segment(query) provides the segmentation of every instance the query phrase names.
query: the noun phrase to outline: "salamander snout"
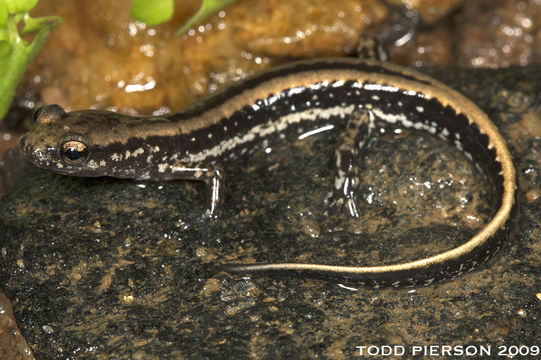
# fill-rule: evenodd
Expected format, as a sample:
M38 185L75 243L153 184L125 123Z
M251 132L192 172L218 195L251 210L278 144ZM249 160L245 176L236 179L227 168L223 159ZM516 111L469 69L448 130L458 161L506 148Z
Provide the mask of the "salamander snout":
M28 133L21 138L21 145L23 153L28 160L38 167L64 173L73 173L88 159L90 154L89 147L89 140L84 136L72 130L78 123L78 118L72 118L58 105L45 105L36 110L33 116L34 120L34 126Z
M25 157L31 162L35 165L42 168L46 168L50 166L51 162L54 161L56 150L54 147L46 146L38 146L32 145L28 138L28 134L21 138L21 148Z
M58 160L58 151L56 146L55 135L58 131L55 127L55 123L63 117L66 113L59 105L47 105L41 107L34 112L33 118L35 123L33 128L21 138L20 142L23 153L28 160L37 166L43 168L48 168Z

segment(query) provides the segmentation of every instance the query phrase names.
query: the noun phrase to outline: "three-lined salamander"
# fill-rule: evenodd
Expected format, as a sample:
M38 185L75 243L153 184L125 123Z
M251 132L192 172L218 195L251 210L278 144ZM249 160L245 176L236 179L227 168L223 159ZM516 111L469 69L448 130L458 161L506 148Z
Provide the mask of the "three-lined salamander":
M498 193L498 208L488 223L466 243L437 255L405 263L391 265L363 267L292 263L262 264L223 264L222 269L233 273L292 274L331 278L346 278L363 284L397 286L432 282L439 279L454 276L471 269L500 248L502 241L509 236L516 209L516 186L515 171L510 153L501 135L483 111L462 95L429 77L404 68L384 63L343 58L304 61L276 68L241 82L182 112L156 117L133 117L105 111L78 111L67 113L57 105L44 106L35 113L35 126L21 141L25 156L37 166L60 173L79 176L105 176L159 181L175 179L199 180L207 182L210 193L210 215L215 215L221 198L222 176L218 164L233 159L266 144L274 138L331 124L345 123L347 118L358 118L357 124L365 128L387 123L426 131L454 144L483 171ZM338 169L334 189L335 193L346 193L349 174L343 169ZM353 134L347 142L364 141ZM342 149L345 159L349 156L346 149ZM337 164L344 165L342 158Z

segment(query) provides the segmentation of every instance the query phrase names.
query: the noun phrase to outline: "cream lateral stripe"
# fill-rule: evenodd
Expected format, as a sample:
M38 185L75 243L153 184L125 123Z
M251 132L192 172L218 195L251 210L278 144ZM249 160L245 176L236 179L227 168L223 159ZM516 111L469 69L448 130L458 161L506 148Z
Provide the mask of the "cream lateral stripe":
M338 69L311 71L302 72L275 78L259 84L256 88L247 90L218 106L203 113L195 118L180 122L174 125L170 123L154 126L151 133L145 135L173 136L182 133L187 134L217 123L223 118L227 118L247 104L251 104L258 100L266 98L271 94L278 94L285 90L298 87L307 87L314 84L326 81L330 83L336 81L356 81L362 83L384 84L403 90L411 90L430 98L436 99L444 106L449 106L459 113L465 114L470 121L476 123L481 132L489 136L489 141L494 147L502 165L504 191L501 206L490 222L470 240L460 246L434 256L410 262L390 265L362 268L340 266L336 267L325 265L325 269L333 269L333 271L379 272L398 271L425 267L452 259L469 252L475 248L484 244L505 222L508 218L514 201L515 181L515 169L504 141L496 128L479 108L464 96L442 84L410 70L405 71L386 64L384 67L403 74L430 83L426 84L392 75L370 73L347 69ZM313 269L324 265L307 265L297 264Z
M294 265L313 269L317 267L338 271L357 272L383 272L418 269L459 257L484 244L505 222L508 218L514 201L515 181L515 171L511 158L504 141L496 128L482 111L468 99L457 92L438 82L416 72L395 67L391 65L377 63L377 65L393 71L428 83L423 83L393 75L365 72L349 69L333 69L301 72L277 77L261 83L253 89L249 89L219 105L191 119L175 123L154 124L145 131L140 132L144 136L173 136L179 134L188 134L197 130L206 128L217 123L223 118L228 118L244 106L266 98L272 94L279 94L285 90L300 87L304 87L323 82L331 83L337 81L356 81L362 84L380 84L394 87L406 91L410 90L423 95L428 98L436 99L444 106L449 106L459 113L466 115L470 122L476 123L481 133L485 134L489 137L489 141L494 147L502 165L504 191L501 206L490 222L471 239L460 246L434 256L410 262L390 265L371 267L337 267L325 265L299 264ZM279 264L281 268L286 264Z
M418 88L419 83L405 80L394 75L388 75L376 73L369 73L358 70L337 68L329 70L316 69L276 77L261 83L254 89L249 89L217 106L204 112L197 116L178 122L173 122L167 119L168 115L161 117L154 117L154 121L163 118L164 122L141 122L137 125L137 129L130 129L131 133L135 132L142 136L172 136L182 134L188 134L194 131L218 123L223 117L227 118L247 104L252 104L258 100L267 98L270 94L278 94L288 89L299 87L304 87L324 81L332 82L337 81L347 81L352 80L360 82L384 83L388 85L401 87L406 90L413 90ZM436 81L414 71L401 69L388 64L366 61L370 65L383 68L430 83L434 86L446 87ZM89 136L90 142L103 144L104 147L114 143L126 144L128 137L122 138L123 133L119 133L93 140L91 133ZM345 63L358 64L358 59L342 59L338 62L331 59L304 61L304 64L329 62L341 64ZM283 70L299 65L297 63L293 65L285 65L279 68ZM222 91L227 92L227 88Z

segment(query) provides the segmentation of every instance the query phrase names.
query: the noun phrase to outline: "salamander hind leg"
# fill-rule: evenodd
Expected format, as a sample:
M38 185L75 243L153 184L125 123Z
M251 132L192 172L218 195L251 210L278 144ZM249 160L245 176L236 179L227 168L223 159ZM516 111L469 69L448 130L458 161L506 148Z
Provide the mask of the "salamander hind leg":
M406 6L390 4L383 0L383 5L387 7L387 13L386 20L372 28L367 32L363 32L360 36L357 43L356 52L357 57L363 60L375 60L384 62L389 60L389 55L387 49L391 46L400 46L408 42L415 33L419 25L420 21L418 12Z
M327 209L326 214L331 228L335 228L340 220L345 220L358 219L360 215L356 200L356 195L359 185L359 173L361 169L358 161L371 141L371 134L374 127L374 116L370 111L360 110L353 113L350 118L345 129L341 134L338 139L337 147L335 151L336 163L336 173L332 191L329 195L326 200Z
M362 60L368 60L387 61L389 57L387 53L378 39L373 36L365 35L364 34L359 37L357 44L356 51L356 56Z

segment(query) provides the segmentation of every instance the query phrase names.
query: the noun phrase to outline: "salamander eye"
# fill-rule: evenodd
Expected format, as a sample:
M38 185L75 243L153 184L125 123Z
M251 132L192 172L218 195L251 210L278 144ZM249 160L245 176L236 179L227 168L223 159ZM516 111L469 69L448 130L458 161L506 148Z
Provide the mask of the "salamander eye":
M83 142L75 140L71 140L66 142L62 145L61 152L62 160L66 163L70 165L76 165L81 163L87 159L89 154L88 148Z

